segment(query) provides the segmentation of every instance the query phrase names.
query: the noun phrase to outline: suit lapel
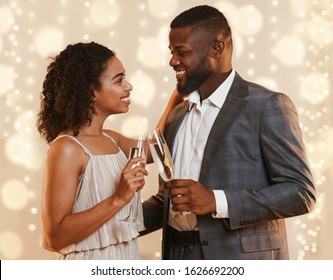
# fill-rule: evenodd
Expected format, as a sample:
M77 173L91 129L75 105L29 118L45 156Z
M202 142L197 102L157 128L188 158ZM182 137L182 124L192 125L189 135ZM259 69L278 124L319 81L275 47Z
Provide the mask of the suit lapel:
M200 175L200 182L204 181L214 157L215 157L218 147L223 140L224 135L230 127L233 122L238 114L240 113L247 102L244 98L248 95L248 88L246 82L236 73L233 83L230 89L227 97L213 125L209 135L207 141L202 164Z

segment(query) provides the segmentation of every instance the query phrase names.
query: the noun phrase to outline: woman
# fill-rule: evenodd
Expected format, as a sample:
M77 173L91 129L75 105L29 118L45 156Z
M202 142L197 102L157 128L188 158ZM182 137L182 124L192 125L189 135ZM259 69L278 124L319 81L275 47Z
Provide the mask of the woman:
M143 224L142 207L138 207L136 222L130 223L122 221L128 214L131 200L136 199L132 203L141 206L140 197L133 194L144 186L144 177L147 173L146 169L139 165L132 169L132 165L143 159L141 157L127 161L131 140L115 132L103 129L103 124L106 118L113 114L125 113L129 110L131 85L125 78L125 71L121 62L111 50L99 44L93 42L70 45L57 56L49 66L43 85L41 107L37 122L38 130L50 145L47 156L43 187L42 210L43 232L43 248L63 254L60 259L139 259L137 237L144 228ZM166 119L167 109L162 119ZM159 124L163 126L163 121Z

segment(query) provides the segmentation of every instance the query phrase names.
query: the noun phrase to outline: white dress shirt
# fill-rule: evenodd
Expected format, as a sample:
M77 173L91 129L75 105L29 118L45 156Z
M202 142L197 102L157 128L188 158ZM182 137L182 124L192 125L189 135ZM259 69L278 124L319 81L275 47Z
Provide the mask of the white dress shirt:
M175 168L175 179L190 179L198 181L207 140L208 136L218 114L223 105L235 76L235 72L233 69L228 77L209 97L201 102L199 92L195 91L190 94L188 98L189 104L189 111L184 118L180 126L176 136L173 148L173 160ZM197 220L195 214L191 213L175 218L169 217L169 225L180 231L197 230ZM223 190L213 190L216 202L216 213L211 215L215 218L228 218L228 204ZM170 215L174 214L170 206Z

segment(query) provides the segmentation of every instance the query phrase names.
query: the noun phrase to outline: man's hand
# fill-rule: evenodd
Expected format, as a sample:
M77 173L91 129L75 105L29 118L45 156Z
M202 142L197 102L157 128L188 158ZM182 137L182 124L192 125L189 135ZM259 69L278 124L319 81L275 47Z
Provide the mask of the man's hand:
M214 194L212 190L207 188L200 183L193 180L187 179L176 179L167 183L166 187L170 189L169 196L172 201L174 211L188 211L193 213L197 215L202 215L216 212L216 205L215 198Z

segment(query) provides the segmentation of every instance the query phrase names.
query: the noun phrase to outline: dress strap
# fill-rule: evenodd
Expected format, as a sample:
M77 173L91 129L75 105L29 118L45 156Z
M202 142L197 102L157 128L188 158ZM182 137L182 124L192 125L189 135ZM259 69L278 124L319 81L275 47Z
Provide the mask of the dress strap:
M92 157L93 156L89 150L80 142L74 137L71 135L63 135L59 136L52 141L51 146L56 140L66 137L71 138L73 140L80 146L81 146L85 153L90 157Z
M118 146L116 141L109 135L107 133L103 132L103 135L108 138L115 144L119 151L120 150L121 150L119 146Z

